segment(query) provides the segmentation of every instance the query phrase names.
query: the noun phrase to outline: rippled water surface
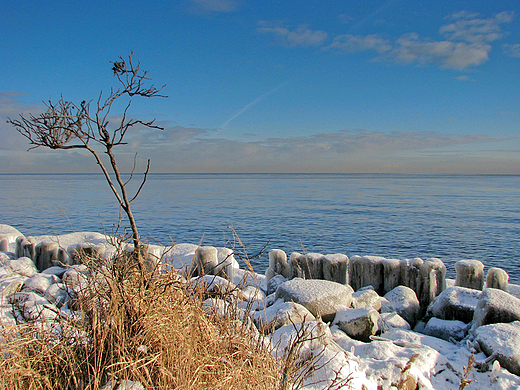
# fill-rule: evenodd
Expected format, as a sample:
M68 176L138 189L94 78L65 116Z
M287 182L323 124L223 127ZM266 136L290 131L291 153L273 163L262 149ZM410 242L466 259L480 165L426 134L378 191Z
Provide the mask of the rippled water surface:
M454 277L454 263L461 259L479 259L488 267L497 266L508 271L511 282L520 283L520 176L397 175L211 174L205 175L173 174L151 174L133 209L143 236L152 243L189 242L220 246L234 242L230 226L234 228L249 254L255 254L269 241L268 249L279 248L289 253L293 251L379 255L392 258L439 257L447 264L449 276ZM12 225L26 235L111 230L119 215L119 211L102 175L0 175L0 223ZM256 271L263 271L268 263L264 256L253 261Z

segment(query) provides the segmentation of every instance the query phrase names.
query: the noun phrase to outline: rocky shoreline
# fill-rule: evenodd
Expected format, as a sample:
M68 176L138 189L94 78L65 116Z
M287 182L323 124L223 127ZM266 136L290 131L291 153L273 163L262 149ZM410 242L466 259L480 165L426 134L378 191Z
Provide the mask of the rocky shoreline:
M273 353L280 353L302 326L311 327L316 336L306 344L301 353L319 353L325 363L304 388L321 389L336 375L350 377L351 388L382 389L399 388L406 378L410 389L453 389L459 386L470 356L475 356L474 369L470 372L468 389L520 389L520 286L507 284L507 275L502 269L492 268L484 275L484 266L480 261L464 260L456 264L457 280L445 279L446 269L441 259L388 259L380 257L291 253L289 257L281 250L271 250L269 254L270 264L264 275L240 269L231 249L179 244L171 248L152 246L148 248L149 257L163 261L163 267L194 275L193 281L203 281L208 290L218 285L238 291L237 298L245 315L260 329L268 329L267 339L273 344ZM24 309L24 318L50 320L61 313L68 315L74 310L72 296L81 292L81 285L88 276L85 267L76 263L75 251L92 251L109 258L113 250L107 237L98 233L77 233L60 236L25 237L22 233L8 225L0 225L0 318L2 326L15 324L13 303ZM206 304L218 311L229 303L216 298L207 300Z

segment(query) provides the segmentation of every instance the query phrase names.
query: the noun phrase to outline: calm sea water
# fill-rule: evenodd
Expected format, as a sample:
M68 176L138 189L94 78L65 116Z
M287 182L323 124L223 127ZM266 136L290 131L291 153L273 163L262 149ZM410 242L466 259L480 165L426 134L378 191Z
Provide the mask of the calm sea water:
M390 258L439 257L447 264L449 277L454 277L454 263L461 259L479 259L488 267L502 267L509 273L511 282L520 284L520 176L401 175L267 174L152 174L134 205L134 212L144 238L150 242L165 244L188 242L219 246L236 244L230 226L236 231L248 254L254 255L268 242L267 249L280 248L287 252L298 251L386 256ZM111 231L120 213L102 175L86 175L0 175L0 223L12 225L26 235L61 234L77 231ZM263 272L267 265L267 256L262 256L252 261L256 271Z

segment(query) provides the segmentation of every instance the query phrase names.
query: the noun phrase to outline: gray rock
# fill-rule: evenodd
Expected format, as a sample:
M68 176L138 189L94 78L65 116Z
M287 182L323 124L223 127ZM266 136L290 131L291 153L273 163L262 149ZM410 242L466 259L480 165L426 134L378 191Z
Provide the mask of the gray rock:
M463 287L456 287L450 287L445 290L435 298L428 308L427 315L446 320L458 320L467 323L472 321L479 299L481 291L476 290Z
M381 294L384 293L382 289L384 285L383 283L384 275L383 257L375 256L354 256L350 258L349 273L349 280L352 288L356 291L363 287L371 285L375 291Z
M422 333L448 341L459 341L463 339L466 335L468 330L468 325L461 321L455 320L445 320L434 317L433 316L426 324L424 329Z
M349 307L352 301L352 289L348 286L329 281L312 279L308 280L297 278L283 283L278 288L275 295L277 299L282 299L287 302L293 301L300 304L307 308L315 317L321 316L326 323L333 319L336 312L340 307Z
M362 308L358 309L342 308L336 313L333 324L337 326L350 337L359 340L367 342L370 341L370 337L376 334L379 330L380 317L378 312L372 308Z
M58 265L58 256L59 246L58 242L49 240L45 240L37 244L35 248L35 254L34 261L37 268L40 272L54 265Z
M489 356L494 355L499 362L501 366L505 368L515 375L520 375L520 321L516 321L509 323L501 323L485 325L478 328L475 333L475 339L484 353Z
M477 260L460 260L455 264L456 272L456 286L465 287L474 289L478 290L482 290L484 285L484 267L483 263Z
M501 290L495 289L486 289L481 293L474 316L472 331L481 326L484 325L496 323L508 323L514 321L520 320L520 299L517 298Z
M28 278L26 276L16 274L0 279L0 297L5 297L19 290L23 284Z
M395 311L408 322L411 326L415 325L416 321L418 320L420 311L420 306L419 301L415 293L411 288L404 286L398 286L389 292L384 296L389 302Z

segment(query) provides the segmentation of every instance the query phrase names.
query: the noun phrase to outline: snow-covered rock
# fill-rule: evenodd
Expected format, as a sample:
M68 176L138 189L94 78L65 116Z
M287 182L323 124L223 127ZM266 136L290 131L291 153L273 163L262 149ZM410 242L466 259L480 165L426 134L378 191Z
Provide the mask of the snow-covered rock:
M256 326L260 329L265 329L269 331L273 331L283 326L295 323L315 321L316 319L305 307L297 303L291 302L286 302L280 299L278 300L272 305L263 310L258 311L254 313L254 321Z
M293 301L304 306L316 317L320 316L327 322L332 320L337 310L341 307L349 307L352 301L352 289L348 286L333 282L324 280L295 278L280 285L276 291L276 300L281 298L288 302Z
M352 304L352 308L366 308L371 307L377 311L381 310L381 297L374 290L370 289L362 289L357 291L352 294L353 299Z
M288 278L290 270L289 266L287 262L287 255L283 250L277 249L270 250L268 255L269 257L269 267L265 270L265 275L267 279L267 283L269 283L270 279L278 275L282 276L284 278Z
M30 258L26 257L21 257L15 260L8 260L4 262L3 267L9 270L14 273L28 277L32 277L34 275L38 272L34 263Z
M386 294L385 294L384 298L387 299L393 308L393 310L406 320L412 327L419 318L420 309L420 305L416 295L414 291L410 288L405 286L398 286Z
M347 308L342 308L337 311L334 319L333 324L336 325L350 337L363 341L370 341L370 337L376 334L379 330L380 315L377 311L370 307L371 308L361 308L357 309Z
M520 321L515 321L510 323L500 323L481 326L475 331L475 339L479 344L482 350L487 356L494 355L501 365L512 373L520 376Z
M489 288L483 291L480 296L474 316L474 321L472 327L472 331L481 326L484 325L496 323L505 323L520 320L520 299L517 298L501 290Z
M448 341L460 341L466 336L469 326L465 323L461 321L455 320L445 320L434 317L432 317L426 324L424 329L422 333Z
M427 311L427 316L432 316L446 320L458 320L467 323L472 321L479 299L481 291L462 287L455 286L448 288L438 295L430 305Z
M388 312L386 313L381 313L380 316L381 319L380 324L380 328L382 332L385 332L395 328L399 329L410 330L411 328L409 323L403 318L395 312Z
M59 279L55 275L35 274L30 278L26 280L23 285L23 290L33 291L37 293L42 294L53 284L59 282Z

